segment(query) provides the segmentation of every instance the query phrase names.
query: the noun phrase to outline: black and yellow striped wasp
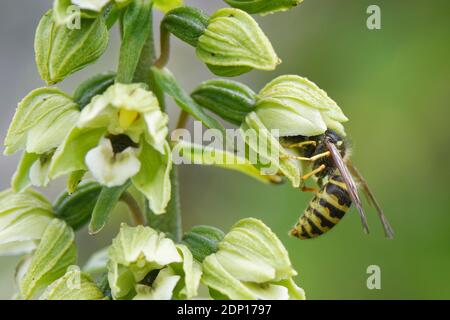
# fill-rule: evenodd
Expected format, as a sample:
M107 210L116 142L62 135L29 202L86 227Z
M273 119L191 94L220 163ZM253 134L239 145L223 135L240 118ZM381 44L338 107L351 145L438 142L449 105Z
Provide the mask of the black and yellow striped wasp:
M282 142L285 147L298 150L301 156L293 156L299 160L305 160L302 162L312 164L311 171L302 177L302 191L315 191L315 195L294 227L290 232L291 235L301 239L310 239L324 234L336 225L348 211L352 203L354 203L360 216L364 231L369 234L369 229L361 200L358 194L357 182L365 194L369 203L375 207L384 229L387 238L393 238L394 232L365 180L350 160L346 140L330 129L323 134L311 137L300 136L285 138ZM306 187L303 182L313 176L317 179L319 190Z

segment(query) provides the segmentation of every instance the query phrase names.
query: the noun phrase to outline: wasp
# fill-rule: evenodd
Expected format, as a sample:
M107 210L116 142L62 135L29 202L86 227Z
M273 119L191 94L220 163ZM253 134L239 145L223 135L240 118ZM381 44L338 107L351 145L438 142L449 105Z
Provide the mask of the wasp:
M308 239L318 237L333 228L344 216L349 210L352 203L354 203L360 216L364 231L369 234L369 229L361 200L358 194L357 183L361 187L369 202L376 210L388 238L393 238L394 232L364 178L350 160L350 154L347 141L332 130L328 130L323 134L311 137L300 136L285 138L283 145L299 152L300 156L289 156L311 165L311 171L302 176L302 190L315 192L314 196L294 227L290 230L290 235L302 239ZM304 181L314 176L320 189L306 187Z

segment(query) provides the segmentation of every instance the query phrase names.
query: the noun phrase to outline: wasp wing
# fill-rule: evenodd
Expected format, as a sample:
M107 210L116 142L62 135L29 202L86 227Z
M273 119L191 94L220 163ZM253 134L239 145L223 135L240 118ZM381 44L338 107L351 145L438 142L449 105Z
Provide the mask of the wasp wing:
M384 229L385 234L387 238L392 239L394 236L394 232L384 213L370 189L367 183L363 177L351 161L347 161L347 166L352 174L358 182L362 188L363 192L364 192L369 203L375 208L377 212Z
M344 161L339 151L335 145L328 140L326 140L327 147L331 154L333 160L336 166L341 174L344 181L348 188L348 192L357 209L360 216L364 231L369 234L369 227L368 229L367 219L363 209L362 203L359 197L356 184L352 176L344 162Z

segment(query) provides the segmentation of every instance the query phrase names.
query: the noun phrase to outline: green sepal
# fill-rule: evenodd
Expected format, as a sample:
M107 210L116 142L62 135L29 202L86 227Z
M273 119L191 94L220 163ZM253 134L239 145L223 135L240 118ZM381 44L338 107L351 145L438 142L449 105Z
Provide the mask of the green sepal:
M72 29L68 28L64 25L57 26L53 19L52 15L53 11L49 10L42 18L36 30L35 43L35 54L37 67L42 79L50 85L61 81L71 74L82 69L89 64L97 60L103 53L106 49L109 39L108 30L102 15L95 19L82 19L80 29Z
M230 80L220 79L213 79L204 82L191 93L191 96L200 106L213 112L225 120L235 124L239 125L243 122L246 115L254 109L256 101L256 93L247 86L239 82Z
M78 171L74 171L69 174L67 179L66 186L68 194L72 194L76 189L82 180L87 171L85 170L76 170Z
M106 73L102 73L89 78L80 84L76 89L73 94L73 98L78 104L81 110L88 104L94 96L102 94L104 91L114 83L116 75L115 72L108 72Z
M138 64L141 53L146 41L150 34L150 25L152 22L151 16L152 12L152 0L135 0L129 5L124 13L122 20L122 27L123 33L120 51L119 63L116 81L120 83L131 83Z
M161 23L161 28L163 28L178 38L194 47L197 46L198 39L203 33L208 24L209 16L202 11L196 8L187 6L183 6L169 11L164 17Z
M81 272L77 266L70 266L64 275L50 285L39 299L42 300L99 300L104 298L103 293L88 274Z
M44 288L65 274L67 267L76 263L77 256L76 249L74 242L74 231L63 221L55 218L48 226L45 231L38 247L32 257L31 261L19 283L21 296L26 299L32 298L37 291Z
M304 0L224 0L227 4L233 7L238 8L252 14L262 14L262 15L279 11L285 11L295 7Z
M243 74L250 72L253 68L252 67L242 66L226 66L216 65L206 64L207 68L214 74L218 76L225 77L236 77Z
M224 127L218 121L206 114L203 110L179 85L171 72L166 68L160 69L153 66L152 70L155 80L163 90L166 93L172 97L180 108L191 115L196 119L200 121L208 128L213 129L217 129L223 132L225 131Z
M101 230L105 225L109 217L123 193L126 191L131 184L131 181L127 181L124 185L116 187L109 188L107 187L103 187L99 195L92 214L89 226L89 234L95 234L101 231Z
M98 198L102 189L101 185L95 182L87 182L79 186L71 195L67 191L61 194L54 205L54 211L56 216L64 221L75 230L82 228L90 219Z
M202 262L209 255L214 253L218 251L218 243L223 240L224 236L225 236L224 232L217 228L210 226L204 226L194 226L183 236L182 243L186 245L192 253L192 254L197 261Z
M31 185L30 172L31 167L39 158L39 154L24 152L19 163L15 173L14 174L11 181L11 185L12 189L16 192L20 192L25 189Z

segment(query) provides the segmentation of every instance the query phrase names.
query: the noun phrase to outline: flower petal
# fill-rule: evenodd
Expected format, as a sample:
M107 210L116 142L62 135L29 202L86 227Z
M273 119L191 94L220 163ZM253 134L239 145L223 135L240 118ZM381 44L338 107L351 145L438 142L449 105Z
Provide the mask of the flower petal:
M89 151L86 155L86 164L90 171L98 182L108 187L111 187L123 185L127 180L133 176L139 171L141 164L137 158L136 153L136 149L129 147L120 153L114 154L111 142L109 139L102 139L99 145Z

